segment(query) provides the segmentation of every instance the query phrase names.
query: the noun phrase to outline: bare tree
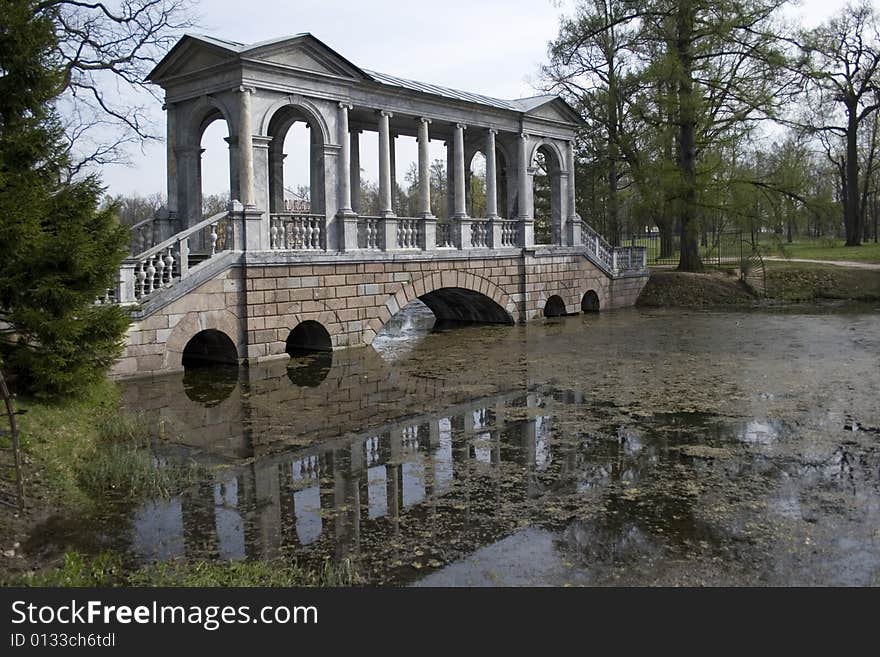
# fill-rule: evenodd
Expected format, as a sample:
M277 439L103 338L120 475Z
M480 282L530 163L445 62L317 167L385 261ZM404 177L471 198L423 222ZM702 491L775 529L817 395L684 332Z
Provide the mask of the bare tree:
M64 71L64 91L58 103L65 127L71 161L69 175L74 176L88 167L126 160L126 150L129 146L157 138L156 129L149 117L149 106L159 98L156 90L146 82L146 75L177 39L182 31L192 26L195 19L191 9L195 3L182 0L117 0L110 2L94 2L71 0L43 0L35 3L35 13L49 16L56 27L57 46L56 57Z
M861 243L863 219L867 194L860 191L859 170L859 130L880 107L880 27L876 11L869 2L863 0L858 4L849 4L837 15L824 24L803 34L800 45L803 55L799 68L806 82L809 93L811 110L805 126L807 131L819 136L826 146L834 137L846 143L842 156L835 163L841 169L846 246L855 246ZM842 104L843 112L838 111Z

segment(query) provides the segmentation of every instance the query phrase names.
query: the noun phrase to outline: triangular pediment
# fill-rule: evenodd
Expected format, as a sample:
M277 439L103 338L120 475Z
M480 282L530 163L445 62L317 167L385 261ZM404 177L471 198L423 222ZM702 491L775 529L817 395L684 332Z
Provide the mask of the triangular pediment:
M580 124L584 123L582 117L569 105L565 101L558 97L554 97L543 102L534 104L525 111L525 115L531 117L570 124L573 122Z
M305 34L285 40L252 47L242 52L242 57L316 74L360 80L370 79L363 71L330 48L325 44L309 34Z
M230 62L237 58L236 48L238 44L234 44L197 36L185 35L158 64L148 76L148 80L159 84L170 78L197 72Z

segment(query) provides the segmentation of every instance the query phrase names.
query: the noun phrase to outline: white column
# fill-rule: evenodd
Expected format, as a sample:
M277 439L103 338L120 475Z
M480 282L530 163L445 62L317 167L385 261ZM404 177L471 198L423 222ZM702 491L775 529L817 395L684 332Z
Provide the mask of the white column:
M418 142L419 148L418 152L419 162L419 203L420 213L422 217L431 217L430 176L429 130L431 119L422 117L419 119L418 134Z
M496 159L495 140L496 130L490 128L488 131L486 145L486 194L487 216L490 220L498 217L497 210L497 192L496 185L497 181L496 170Z
M529 202L528 197L530 192L528 182L528 176L527 147L528 135L524 133L519 135L518 146L517 179L518 189L518 218L522 220L529 218Z
M251 88L242 86L238 89L240 93L238 146L241 160L240 185L241 202L247 207L254 207L254 178L251 109L251 94L255 91Z
M360 158L359 139L360 129L350 130L350 184L352 208L355 213L360 213Z
M352 214L350 161L351 163L351 146L349 136L348 111L353 108L351 104L340 102L338 116L338 138L340 146L338 181L338 214Z
M455 218L467 218L466 205L465 182L464 145L464 130L466 126L458 122L454 127L454 186Z
M568 160L568 168L569 174L567 179L568 189L568 198L566 236L567 236L569 245L578 245L582 243L581 228L581 219L576 210L575 194L576 190L575 185L575 165L574 140L568 142L567 156Z
M393 114L382 109L379 113L378 127L379 137L379 190L380 216L393 216L392 201L391 195L392 189L390 155L390 140L389 119Z

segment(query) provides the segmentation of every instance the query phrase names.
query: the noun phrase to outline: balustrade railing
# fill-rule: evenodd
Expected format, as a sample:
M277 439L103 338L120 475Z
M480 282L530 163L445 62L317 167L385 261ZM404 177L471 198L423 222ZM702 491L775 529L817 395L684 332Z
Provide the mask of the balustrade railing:
M502 220L501 223L501 247L516 247L518 244L518 221Z
M400 217L396 219L397 223L397 247L401 249L415 249L420 248L421 240L422 220L411 218Z
M490 224L488 220L483 220L475 219L470 222L470 242L472 248L485 248L489 246L490 242L489 228Z
M383 246L383 239L384 225L382 217L364 216L358 216L358 248L368 250L381 250Z
M443 221L436 224L436 246L439 248L454 248L453 229L451 222L447 221Z
M168 288L188 275L191 255L202 261L209 259L232 246L232 233L228 212L222 212L207 219L142 252L125 262L123 267L133 271L133 298L141 302L158 290ZM117 295L117 301L123 301L126 294L123 292ZM128 284L125 277L121 277L120 286ZM196 248L191 250L191 241Z
M609 273L617 273L637 271L645 271L647 268L645 247L613 247L591 227L585 223L581 223L582 240L585 247L604 267Z
M129 251L132 255L140 253L154 246L156 242L155 229L156 225L154 216L130 226L130 233L131 238Z
M274 250L291 250L322 251L326 249L326 219L324 215L318 214L307 214L280 213L270 215L270 248Z

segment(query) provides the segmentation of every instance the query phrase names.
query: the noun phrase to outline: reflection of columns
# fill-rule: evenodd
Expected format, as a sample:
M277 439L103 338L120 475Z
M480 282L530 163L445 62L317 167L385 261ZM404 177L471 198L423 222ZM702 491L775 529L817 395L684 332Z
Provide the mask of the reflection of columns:
M379 216L393 216L391 190L390 140L389 119L393 113L383 110L379 114L378 126L379 136Z
M338 214L349 214L353 213L351 197L351 178L350 163L351 145L349 137L348 111L353 108L351 104L340 102L338 116L338 139L341 147L340 149L338 183L339 195L338 204Z
M467 218L465 188L464 138L464 130L466 126L458 122L454 127L453 135L454 147L454 195L455 209L454 214L455 218Z
M240 93L239 120L239 152L241 157L240 182L240 190L241 202L246 206L254 207L254 181L251 112L251 96L253 89L243 86L238 88Z
M419 211L421 216L426 218L432 216L431 209L430 184L429 126L431 120L423 117L419 119L418 134L419 182Z
M359 139L360 129L351 129L349 138L350 144L350 188L352 209L356 213L361 212L360 203L360 158Z
M490 128L487 135L485 156L486 160L486 197L487 217L490 219L497 218L497 191L495 139L497 131Z

